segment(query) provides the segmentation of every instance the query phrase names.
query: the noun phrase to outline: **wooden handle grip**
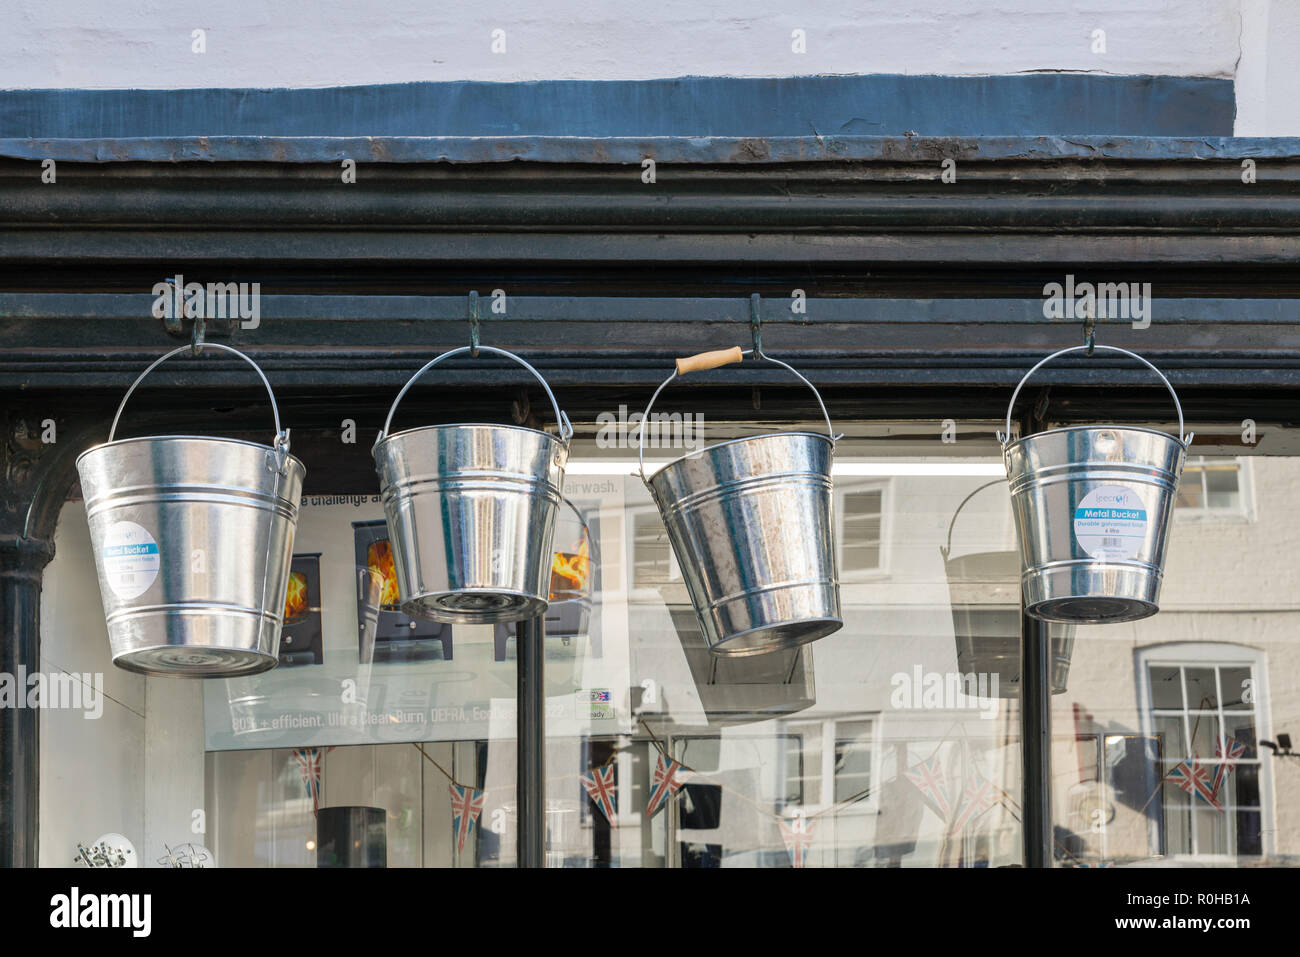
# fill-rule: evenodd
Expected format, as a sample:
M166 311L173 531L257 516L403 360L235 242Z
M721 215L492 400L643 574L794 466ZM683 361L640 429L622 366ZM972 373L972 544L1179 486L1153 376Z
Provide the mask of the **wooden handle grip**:
M717 368L721 366L742 361L743 353L740 347L736 346L728 349L705 352L693 356L676 359L676 369L678 376L693 371L700 371Z

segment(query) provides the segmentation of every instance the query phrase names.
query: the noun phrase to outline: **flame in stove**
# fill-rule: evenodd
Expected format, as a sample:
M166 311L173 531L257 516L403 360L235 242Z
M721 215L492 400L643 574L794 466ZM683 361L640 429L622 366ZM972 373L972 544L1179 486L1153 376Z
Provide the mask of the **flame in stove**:
M307 581L306 576L300 572L291 572L289 580L283 617L287 622L306 614L308 606Z
M550 600L557 600L557 592L582 592L586 590L590 574L589 551L588 542L585 535L576 546L576 551L553 553L551 588Z
M399 603L396 571L390 542L385 539L370 544L367 553L369 571L381 582L379 607L396 607Z

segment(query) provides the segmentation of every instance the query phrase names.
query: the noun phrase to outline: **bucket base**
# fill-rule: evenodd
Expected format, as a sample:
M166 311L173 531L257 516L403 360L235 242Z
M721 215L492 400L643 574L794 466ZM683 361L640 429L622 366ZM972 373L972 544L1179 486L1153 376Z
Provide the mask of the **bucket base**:
M487 589L463 589L423 595L402 603L401 610L410 617L456 624L487 624L506 623L533 618L544 614L549 606L547 601L533 594Z
M742 657L767 653L796 647L832 634L844 626L841 618L818 618L783 622L767 625L734 635L714 645L709 649L712 654L721 657Z
M246 649L163 645L128 652L114 657L114 664L125 670L149 676L205 678L216 677L237 677L257 674L272 669L278 662L277 656Z
M1136 621L1155 615L1159 610L1158 601L1161 577L1158 569L1143 563L1104 563L1071 561L1028 572L1023 577L1025 613L1044 621L1087 624L1109 624Z
M1072 596L1052 599L1026 607L1026 613L1043 621L1064 623L1105 624L1136 621L1155 615L1159 609L1157 604L1134 598L1087 596Z

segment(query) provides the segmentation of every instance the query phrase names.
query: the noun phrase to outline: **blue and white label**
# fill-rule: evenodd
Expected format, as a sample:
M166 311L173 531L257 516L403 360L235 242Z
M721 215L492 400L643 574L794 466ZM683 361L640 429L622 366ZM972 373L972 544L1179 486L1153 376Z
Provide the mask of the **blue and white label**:
M104 537L101 555L101 567L104 578L114 593L123 600L133 599L144 593L157 578L160 567L160 549L149 531L137 523L124 521L111 526Z
M1134 558L1148 536L1148 515L1142 499L1131 489L1114 485L1103 485L1088 492L1076 508L1073 525L1075 537L1081 549L1094 559L1118 561Z

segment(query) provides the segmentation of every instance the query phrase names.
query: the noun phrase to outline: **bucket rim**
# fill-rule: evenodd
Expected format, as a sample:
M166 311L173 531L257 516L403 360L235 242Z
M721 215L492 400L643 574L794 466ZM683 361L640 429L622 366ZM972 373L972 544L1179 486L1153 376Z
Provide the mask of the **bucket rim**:
M374 446L375 450L395 439L419 432L461 428L489 428L523 432L540 435L552 440L566 449L570 449L570 440L563 439L558 435L542 430L519 425L483 422L461 422L419 426L397 432L386 434Z
M1068 432L1077 432L1106 430L1139 432L1157 435L1168 439L1174 444L1185 449L1186 445L1179 437L1165 431L1141 426L1137 426L1110 424L1098 424L1082 426L1069 426L1040 431L1019 438L1004 447L1004 453L1030 440L1050 435Z
M716 443L667 461L644 479L647 484L668 469L688 459L694 458L727 446L759 440L783 437L810 437L820 440L831 447L831 456L834 456L835 442L827 435L819 432L805 431L784 431L767 433L751 436L747 436Z
M287 451L282 453L273 446L254 441L213 436L183 434L173 435L141 436L115 440L97 444L87 449L77 456L75 463L78 467L82 459L95 452L133 443L179 439L249 446L276 454L283 454L284 458L297 464L305 473L306 468L301 459Z

